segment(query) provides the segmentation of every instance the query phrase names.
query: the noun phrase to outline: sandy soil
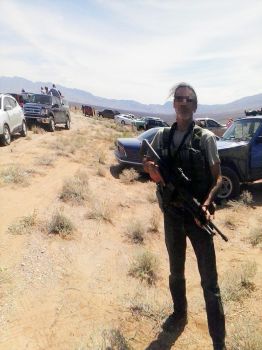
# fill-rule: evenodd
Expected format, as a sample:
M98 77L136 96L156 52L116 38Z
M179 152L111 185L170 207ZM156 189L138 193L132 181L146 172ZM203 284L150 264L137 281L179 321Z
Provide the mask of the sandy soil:
M154 185L144 179L127 184L121 182L117 174L118 169L113 154L113 141L119 135L109 122L94 120L73 113L72 129L68 131L60 129L53 133L35 134L31 131L26 139L17 137L9 147L0 147L0 172L12 166L19 166L29 171L26 178L27 184L6 183L1 177L0 188L1 203L0 210L0 350L34 350L43 349L66 350L105 349L105 344L111 341L111 349L127 349L127 347L113 346L110 330L118 330L133 349L189 349L211 349L201 288L194 254L189 243L186 268L189 309L189 322L184 331L177 339L161 332L161 323L171 309L171 301L167 285L168 275L168 261L164 243L162 221L158 232L151 232L150 221L159 211L157 203L153 201ZM229 344L235 324L243 317L257 317L260 325L262 312L262 260L260 247L252 247L246 238L252 225L261 214L260 199L261 183L250 188L256 201L254 207L220 208L216 216L216 223L230 238L229 244L215 236L219 276L221 281L229 269L237 268L248 261L256 262L257 270L250 293L239 301L226 303ZM128 273L131 262L138 253L149 249L158 259L158 279L152 287L132 277ZM80 169L88 177L89 197L81 206L62 202L59 198L64 181L74 177ZM74 223L75 230L67 240L58 235L48 235L46 226L53 214L58 209ZM139 219L146 232L143 245L131 243L126 234L128 226ZM38 223L27 230L12 234L8 229L22 217L31 215L35 211ZM104 218L90 218L87 214L99 205L107 214ZM48 157L54 160L51 165L42 165ZM102 176L97 175L102 168Z

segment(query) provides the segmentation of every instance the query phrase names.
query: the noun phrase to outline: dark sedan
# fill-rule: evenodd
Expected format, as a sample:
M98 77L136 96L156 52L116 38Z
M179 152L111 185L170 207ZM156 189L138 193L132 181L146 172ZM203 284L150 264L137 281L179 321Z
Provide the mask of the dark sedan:
M141 133L138 137L134 138L117 138L116 145L115 156L119 163L128 167L133 167L139 171L143 171L142 160L139 152L141 147L142 141L145 139L151 142L159 129L162 129L158 127L157 128L153 128Z

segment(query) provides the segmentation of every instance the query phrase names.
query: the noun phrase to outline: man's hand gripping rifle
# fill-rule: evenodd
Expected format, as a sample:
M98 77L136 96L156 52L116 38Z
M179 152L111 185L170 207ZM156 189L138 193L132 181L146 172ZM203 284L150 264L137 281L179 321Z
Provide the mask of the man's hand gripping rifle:
M205 212L197 199L193 197L191 193L186 189L190 181L183 172L181 168L177 168L173 174L172 172L172 178L167 166L161 159L152 147L147 140L143 140L141 150L140 152L142 156L147 158L153 161L158 165L160 173L164 181L166 186L172 186L177 192L182 199L184 208L200 223L202 228L211 236L217 234L221 236L223 240L228 241L228 239L215 225L210 219L207 219Z

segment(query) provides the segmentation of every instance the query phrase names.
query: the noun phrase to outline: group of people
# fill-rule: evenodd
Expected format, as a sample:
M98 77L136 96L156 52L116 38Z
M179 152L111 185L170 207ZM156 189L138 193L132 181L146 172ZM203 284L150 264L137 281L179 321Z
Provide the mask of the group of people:
M177 333L188 323L188 305L186 295L185 262L186 255L187 237L191 241L197 260L205 302L209 332L212 339L214 350L225 350L225 319L219 286L213 237L206 232L199 221L188 211L178 189L170 184L176 183L176 169L180 168L190 181L190 185L188 189L201 205L207 221L214 212L213 201L221 186L222 182L221 170L215 135L208 130L196 125L193 119L193 115L197 109L198 102L196 93L193 87L186 83L180 83L173 88L171 92L176 118L171 128L164 128L159 130L151 144L161 160L169 169L169 179L170 183L166 183L157 164L146 154L143 162L145 171L157 185L157 196L164 219L165 242L169 258L170 271L169 280L169 286L174 307L173 313L166 319L162 326L164 331Z
M41 94L52 95L57 97L61 99L63 97L60 91L57 89L55 84L52 84L52 88L50 89L49 90L47 86L43 87L45 88L41 87Z

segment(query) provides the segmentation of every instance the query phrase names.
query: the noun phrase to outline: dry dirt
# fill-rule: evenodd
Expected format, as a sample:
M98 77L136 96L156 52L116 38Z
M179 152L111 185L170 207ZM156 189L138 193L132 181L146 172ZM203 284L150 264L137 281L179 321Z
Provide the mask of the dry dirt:
M161 220L159 232L151 232L150 220L159 210L154 198L154 185L143 178L128 184L121 182L118 176L119 169L113 155L114 139L121 134L112 127L113 123L85 118L75 112L72 116L72 129L68 131L61 129L52 134L47 132L36 134L31 131L26 139L17 137L9 147L0 147L0 172L16 164L29 171L26 178L27 184L6 183L1 177L0 188L1 205L0 210L0 350L43 350L66 350L105 349L106 342L110 342L110 329L118 330L133 349L150 349L205 350L212 349L207 327L206 317L195 257L189 243L188 247L186 268L189 309L189 322L182 334L176 339L161 333L161 323L171 309L171 301L167 285L168 277L168 260L163 237L163 229ZM261 215L262 210L259 201L252 207L241 206L235 211L228 207L218 210L215 222L229 238L228 244L215 236L219 279L223 279L228 269L237 268L248 261L256 261L257 271L248 295L237 301L227 302L225 306L227 316L228 342L230 347L235 326L241 318L257 317L258 323L262 323L262 260L260 247L252 247L247 238L252 222ZM152 286L138 280L128 274L131 262L138 253L145 250L153 252L158 259L158 280ZM74 177L79 170L85 172L89 182L89 198L81 205L60 202L59 197L64 181ZM46 226L57 209L70 218L76 228L68 238L48 234ZM143 245L132 243L126 235L127 227L134 224L139 219L146 231ZM38 223L31 228L13 233L7 230L22 217L35 213ZM98 207L105 213L104 217L91 218L86 214ZM128 349L127 345L113 347L111 338L112 349ZM44 160L52 158L49 165L44 165ZM251 188L255 193L262 188Z

